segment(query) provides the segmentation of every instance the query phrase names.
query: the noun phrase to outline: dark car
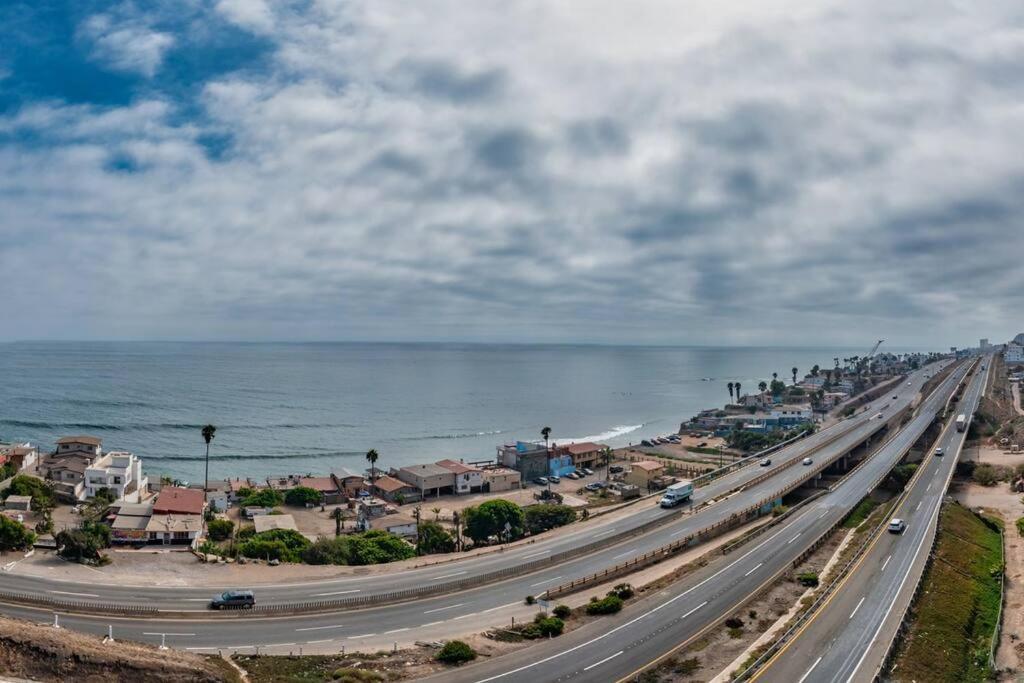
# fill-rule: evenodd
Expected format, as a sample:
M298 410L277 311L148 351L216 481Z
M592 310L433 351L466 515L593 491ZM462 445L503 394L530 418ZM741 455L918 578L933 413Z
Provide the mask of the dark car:
M624 471L624 467L620 465L611 465L609 468L609 472L613 474L621 473Z
M253 591L248 590L230 590L215 596L210 603L211 609L225 609L252 608L255 603Z

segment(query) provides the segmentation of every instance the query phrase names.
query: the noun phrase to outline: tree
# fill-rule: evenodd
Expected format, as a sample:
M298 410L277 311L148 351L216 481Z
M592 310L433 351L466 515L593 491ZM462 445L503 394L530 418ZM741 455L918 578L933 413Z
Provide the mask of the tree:
M204 502L207 500L209 487L209 455L210 443L214 438L216 430L215 426L211 424L208 424L202 427L201 433L204 440L206 448L205 461L205 473L204 496Z
M513 540L522 536L524 529L524 514L522 508L510 501L503 499L494 499L464 510L465 533L478 545L485 543L492 537L496 536L504 540ZM509 530L505 531L508 524Z
M340 536L343 528L343 512L341 507L335 507L332 513L332 517L334 520L336 525L335 532L336 537Z
M575 510L567 505L555 504L541 504L528 506L524 511L524 520L526 528L531 534L535 534L576 521L577 516Z
M741 395L741 383L736 381L735 385L736 397L737 403L740 399Z
M209 522L207 526L207 532L211 540L218 541L224 541L231 537L234 529L234 524L231 520L225 519L214 519Z
M265 488L254 491L251 491L243 497L240 507L275 507L280 505L285 501L282 495L279 491L269 488Z
M768 386L767 382L763 381L760 381L758 385L759 390L762 394L763 393L767 391Z
M770 391L773 396L778 396L782 395L785 391L786 387L784 383L776 379L773 379L770 386Z
M80 563L96 563L102 561L100 550L110 546L110 528L102 524L86 521L82 527L63 531L57 534L55 538L58 555L64 559Z
M541 431L541 435L544 440L546 455L548 462L548 471L544 474L550 474L550 465L551 453L548 444L552 429L548 426L544 426ZM549 492L551 487L551 483L549 480L547 486Z
M52 484L37 478L26 475L17 475L11 481L8 487L0 495L4 500L11 495L32 496L31 509L38 512L52 510L55 504L54 499L54 490Z
M239 546L239 552L246 557L271 560L276 559L283 562L301 562L302 554L310 545L310 541L300 533L292 529L272 529L254 535Z
M778 379L778 373L773 371L772 376L773 381Z
M376 469L375 465L379 458L378 452L374 449L370 449L366 454L365 458L371 464L371 490L375 492L376 490Z
M435 521L439 520L440 515L441 511L441 508L437 507L433 507L431 511L434 513L435 517Z
M0 514L0 551L19 550L31 548L36 538L36 534L29 530L25 526L18 522Z
M728 381L727 386L730 398L730 402L734 400L734 382L729 382Z
M810 372L813 377L818 377L820 373L820 366L816 364L814 365L813 365Z
M289 490L285 493L284 500L286 504L298 507L304 507L307 505L315 505L320 503L322 499L321 493L313 488L302 486L298 486Z
M449 553L454 551L456 547L455 541L448 531L435 521L426 521L421 524L419 529L417 546L420 554L428 554Z
M435 657L437 660L446 664L460 664L475 659L477 655L473 648L464 642L457 640L453 640L447 642L437 654Z
M839 367L839 358L834 356L835 370L838 371Z
M797 380L798 368L794 367L791 370L792 375L793 379L793 384L796 384Z

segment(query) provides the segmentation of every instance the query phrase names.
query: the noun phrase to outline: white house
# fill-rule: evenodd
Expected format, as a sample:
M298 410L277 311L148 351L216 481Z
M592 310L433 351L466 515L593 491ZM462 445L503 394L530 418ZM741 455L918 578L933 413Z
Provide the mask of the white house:
M138 503L147 490L148 480L142 473L142 462L133 453L125 451L112 451L105 454L85 469L84 475L85 485L85 496L92 499L102 487L114 492L115 499L131 503Z
M436 464L452 472L455 476L455 492L460 494L464 493L479 492L483 490L484 482L484 475L482 470L476 467L467 465L463 463L448 459L437 461Z
M1008 364L1017 364L1024 363L1024 344L1020 343L1015 339L1004 346L1004 362ZM1018 338L1022 336L1019 334Z
M780 405L773 407L770 414L780 425L789 424L798 424L803 422L812 421L813 413L809 406L795 405Z

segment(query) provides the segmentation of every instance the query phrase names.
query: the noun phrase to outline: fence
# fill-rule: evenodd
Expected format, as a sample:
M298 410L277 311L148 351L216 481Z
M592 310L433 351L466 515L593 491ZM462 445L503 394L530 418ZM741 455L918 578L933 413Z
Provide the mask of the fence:
M106 603L95 603L47 598L46 596L0 591L0 602L42 607L55 611L94 614L103 614L134 617L147 616L154 616L158 615L158 610L150 607L134 605L117 605Z

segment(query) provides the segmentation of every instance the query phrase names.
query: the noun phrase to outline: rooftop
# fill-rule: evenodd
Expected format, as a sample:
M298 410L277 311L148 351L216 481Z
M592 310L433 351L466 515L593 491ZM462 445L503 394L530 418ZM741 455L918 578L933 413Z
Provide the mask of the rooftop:
M95 446L101 446L103 440L97 437L83 435L79 435L75 436L62 437L55 442L59 445L66 444L80 443Z
M164 486L157 495L153 508L154 514L173 513L183 513L200 515L205 505L204 492L200 490L169 486Z
M400 468L400 470L422 476L426 476L451 475L452 471L441 465L431 463L407 466Z
M652 461L640 461L632 463L633 470L638 468L647 471L654 471L665 468L662 464Z
M471 472L480 472L479 468L467 465L463 463L449 459L445 459L437 461L436 465L456 474L461 474Z
M297 530L297 528L293 515L289 514L283 514L279 515L260 515L253 518L256 533L277 529L282 529Z
M376 487L381 490L389 493L400 490L404 488L411 488L411 485L388 475L383 475L378 478L375 483Z
M578 443L572 443L560 446L572 454L583 454L601 450L605 447L603 445L591 442L582 442Z
M149 520L145 528L149 532L190 532L194 531L198 532L202 527L202 516L198 514L194 515L188 514L154 514Z

